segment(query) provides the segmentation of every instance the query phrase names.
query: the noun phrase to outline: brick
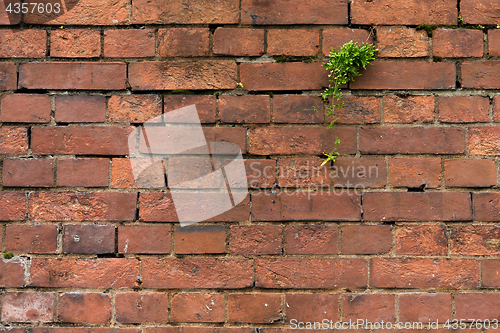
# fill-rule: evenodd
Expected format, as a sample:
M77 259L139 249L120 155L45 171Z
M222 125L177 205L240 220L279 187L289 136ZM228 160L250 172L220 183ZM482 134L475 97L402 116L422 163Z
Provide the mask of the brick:
M435 30L433 33L433 55L441 57L450 57L454 58L461 57L483 57L483 33L481 30L465 29L445 29L441 28Z
M0 91L11 90L15 90L17 86L17 69L15 64L13 63L3 62L5 63L0 63Z
M225 24L238 23L239 15L239 4L238 0L229 0L221 2L209 3L202 0L197 0L184 4L174 0L168 0L164 2L152 2L145 0L137 0L132 7L132 24L168 24L172 23L179 24Z
M105 158L81 158L77 159L61 158L58 160L57 177L57 186L66 187L108 187L109 159Z
M228 301L228 321L231 322L254 323L272 323L281 320L283 317L281 301L281 295L277 294L265 293L254 294L247 293L243 294L229 294Z
M175 247L174 251L178 254L194 254L217 253L226 253L226 227L223 225L192 225L190 226L176 226L175 231Z
M243 288L252 286L253 282L253 260L234 258L201 258L195 257L189 258L185 258L146 258L142 260L142 275L144 288L164 288L169 289L192 288L220 288L224 289Z
M457 18L458 14L457 9L456 2L451 0L447 0L439 2L411 1L403 3L393 0L385 0L376 2L362 1L354 1L351 7L351 23L356 24L393 25L409 25L430 24L446 24L450 25L457 24Z
M496 179L497 173L495 163L493 160L479 159L452 159L450 160L445 160L444 164L445 170L445 185L449 187L490 187L498 184Z
M352 40L356 42L358 45L362 45L364 43L373 43L373 39L371 35L367 30L361 29L340 28L336 29L324 29L322 36L323 37L322 44L322 53L326 56L328 56L333 48L335 50L340 50L342 46Z
M275 1L271 3L263 2L256 0L243 0L241 4L242 13L241 20L241 24L266 25L279 25L302 24L329 24L344 25L348 23L348 7L347 2L340 0L331 1L325 0L299 0L295 2L293 6L289 6L288 1L284 0Z
M496 222L500 220L500 193L473 193L472 195L474 215L474 221L487 221Z
M114 158L112 161L111 176L111 188L138 188L142 187L147 188L165 188L165 177L164 162L159 160L154 160L153 162L149 159L135 159L131 160L130 158ZM134 168L142 169L145 165L147 168L135 179L132 169L132 160L134 164Z
M282 230L280 226L268 225L243 225L239 226L231 226L229 232L229 252L233 254L242 255L262 255L266 254L271 255L278 255L282 253Z
M293 318L300 322L320 322L326 318L335 322L338 320L339 314L339 296L336 294L304 293L296 294L293 293L289 294L285 294L286 314L286 318L289 323Z
M224 322L224 294L190 293L180 293L172 296L172 312L171 321L176 322L193 322L197 323L204 322L212 322L210 323Z
M396 188L401 187L414 188L418 188L424 184L424 188L436 188L440 187L441 181L441 158L389 158L389 185Z
M367 262L363 259L334 259L272 258L260 259L256 259L255 286L259 288L292 289L318 289L363 288L367 286Z
M3 172L2 174L3 186L24 187L52 187L54 180L54 161L49 159L5 159L3 162Z
M493 107L492 109L495 123L496 122L500 122L500 95L496 95L498 96L494 96L493 101Z
M128 292L124 293L117 293L115 299L116 315L116 321L120 323L160 323L168 321L168 293L156 292L139 293L135 292Z
M38 30L31 29L27 30L2 30L0 33L0 58L44 58L46 54L47 34L46 30Z
M496 1L492 0L482 0L478 1L468 0L464 0L460 7L461 11L461 15L463 16L465 22L472 24L482 24L487 25L489 24L494 25L498 23L498 17L500 13L500 5Z
M88 293L74 292L72 293L63 293L59 295L58 319L62 322L75 323L107 323L111 321L111 295L103 293Z
M377 128L361 128L359 132L359 149L361 153L372 154L461 154L465 152L465 133L463 128L437 127L379 127Z
M195 104L196 109L201 123L216 123L216 96L212 95L164 95L164 113L168 114L168 111L173 111L183 107L189 106Z
M132 226L118 226L118 253L128 253L151 254L161 254L170 253L171 236L170 225L134 225Z
M480 319L484 322L485 319L494 320L500 320L500 314L497 312L500 305L500 298L498 298L496 294L461 293L456 295L455 296L455 313L456 318L469 318Z
M442 122L458 123L475 122L489 122L489 100L487 97L473 96L443 96L439 98L439 120Z
M240 56L261 56L264 52L264 30L260 29L237 28L239 29L219 27L215 29L213 37L213 54Z
M175 61L155 62L149 61L129 63L129 81L133 90L176 90L180 89L193 90L207 90L230 89L236 88L237 82L237 66L234 61L220 60L200 60L196 61Z
M371 65L367 66L366 72L348 85L352 89L373 89L377 90L390 89L398 90L401 89L413 89L417 90L426 89L454 89L456 84L456 69L454 63L438 62L400 62L388 61L384 62L378 61L374 61Z
M36 127L32 128L31 137L31 147L33 154L42 155L64 154L73 155L126 155L129 153L128 140L128 136L134 128L125 126L94 127L88 126L70 127Z
M125 30L104 30L104 56L114 58L130 58L155 57L155 33L154 29L129 29Z
M401 97L394 95L390 95L382 97L383 103L383 115L385 123L428 123L434 121L435 97L433 96L415 96Z
M488 31L488 54L492 56L500 56L500 30L496 29L491 29L489 30Z
M448 251L447 228L443 225L419 225L406 225L396 228L395 235L395 250L398 255L446 255Z
M472 289L478 287L478 263L476 260L464 259L442 259L420 258L375 258L371 259L370 286L377 288L440 289Z
M429 41L426 32L414 29L403 27L392 27L388 28L381 28L377 29L377 46L378 50L377 55L379 57L400 58L425 57L429 56Z
M452 318L452 303L451 294L439 293L408 293L398 295L399 303L399 317L401 321L408 322L427 322L430 320L433 322L438 321L439 323L443 323Z
M252 333L253 328L248 327L218 327L214 329L214 327L190 326L167 326L163 327L149 327L145 328L145 333L211 333L215 332L220 333Z
M37 221L128 221L134 220L136 208L136 193L98 192L37 192L30 193L28 209L30 219Z
M6 252L23 253L56 253L57 249L58 225L8 225L6 228L6 241L5 248Z
M470 155L498 155L500 152L500 126L493 126L491 127L473 127L469 128L468 133L468 147Z
M51 30L50 41L50 53L51 57L76 58L92 58L99 57L101 53L101 34L99 30L73 29L65 30Z
M25 275L27 272L27 262L26 258L19 257L15 257L9 260L4 259L0 260L0 287L23 287L25 284Z
M64 227L64 231L62 239L62 253L97 254L114 253L115 245L115 226L111 225L92 225L86 224L82 225L66 224Z
M240 63L240 72L241 82L246 90L254 91L271 90L319 90L328 86L328 76L327 71L323 68L319 62L304 63L302 62L286 62L282 63Z
M275 185L276 181L275 171L276 169L276 160L260 159L244 159L247 177L247 183L249 188L269 188Z
M341 103L344 103L341 109L335 111L335 116L337 119L336 123L343 124L363 124L378 123L381 121L380 102L380 98L376 97L358 96L347 95L342 97ZM328 121L331 121L331 117L329 117Z
M140 328L128 328L118 327L114 328L94 327L90 328L86 327L35 327L31 329L33 333L89 333L89 330L91 330L91 333L140 333ZM15 331L11 333L16 333Z
M5 328L0 328L0 332L17 333L28 333L27 328L17 327L13 328L11 327L7 327ZM37 332L39 332L38 330Z
M9 192L3 191L0 195L0 221L5 221L24 220L26 213L26 194L22 192Z
M359 196L346 193L341 194L330 192L318 193L314 192L308 193L303 193L299 192L274 194L262 192L257 194L252 194L252 221L300 221L304 220L309 221L360 221L360 200Z
M57 95L55 98L55 119L57 123L90 122L104 122L106 119L106 100L105 96L97 95Z
M274 95L272 100L273 104L273 122L278 123L311 123L315 124L324 122L323 102L320 97L308 95Z
M0 154L17 154L19 155L27 153L29 144L28 142L27 129L23 127L2 126L0 129Z
M270 104L270 100L269 96L263 95L255 95L239 96L223 95L219 97L219 116L221 121L227 123L269 123L271 119Z
M21 13L15 14L17 13L12 12L10 13L6 11L6 7L10 4L14 7L16 3L20 3L20 1L14 0L8 0L10 1L5 1L0 4L0 25L15 25L20 23L21 19ZM12 332L15 333L19 333L17 332Z
M159 57L184 57L207 56L209 53L209 28L171 28L169 29L158 29L158 39L159 43L158 48Z
M341 227L341 235L342 243L341 254L379 254L388 253L392 248L392 235L391 226L387 225L350 225Z
M297 29L292 30L288 29L274 29L268 30L267 37L267 54L272 55L306 56L314 56L318 54L319 48L319 30L313 30Z
M457 192L430 192L426 193L408 192L372 192L363 194L363 202L364 218L368 221L468 221L472 220L472 216L469 193Z
M334 183L334 188L346 189L349 188L378 188L385 187L386 183L387 171L384 159L376 158L347 158L341 157L336 159L333 169L330 173Z
M11 322L51 322L54 320L55 298L54 293L30 292L7 292L2 295L2 306L1 317L2 321Z
M278 160L278 184L280 187L291 188L303 188L311 186L316 187L330 187L330 162L322 166L321 165L324 160L316 158L282 158Z
M481 261L482 282L482 286L492 288L498 288L500 284L499 282L500 270L500 260L496 259L486 259Z
M5 122L34 123L48 123L51 119L51 96L47 95L23 94L3 94L1 100L0 121Z
M393 294L364 294L348 293L342 295L343 323L350 320L355 321L360 318L362 318L368 321L385 322L395 322L395 299Z
M143 123L162 114L161 96L155 95L123 95L119 96L111 96L108 102L108 120L114 122L120 122Z
M500 254L500 227L496 226L480 225L475 225L471 226L452 226L450 234L450 247L452 255L495 255Z
M139 275L139 264L138 260L130 258L110 258L88 259L58 258L32 258L31 263L30 278L29 285L35 287L68 288L130 288L137 287L136 282Z
M37 63L24 63L19 65L19 88L35 89L74 90L76 89L93 90L121 90L126 88L126 64L118 62L39 62Z
M286 227L284 236L286 247L286 254L316 254L320 255L325 254L334 254L338 253L338 227L334 225L323 225L304 224L300 225L289 225Z
M500 61L495 61L490 60L486 61L463 62L461 66L462 76L462 88L488 89L498 89L500 86L500 74L499 70L500 66Z

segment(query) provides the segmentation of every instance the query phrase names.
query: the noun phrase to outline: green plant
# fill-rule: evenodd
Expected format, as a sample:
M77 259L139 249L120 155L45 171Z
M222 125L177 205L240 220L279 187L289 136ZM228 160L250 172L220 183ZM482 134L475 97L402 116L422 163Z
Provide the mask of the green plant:
M237 83L237 88L239 88L243 89L244 88L242 83L240 82Z
M5 259L10 259L14 257L14 254L12 253L4 253L3 256Z
M336 157L340 154L338 152L338 147L340 143L340 139L338 138L336 138L335 142L335 146L331 153L324 153L323 156L324 154L327 158L322 162L321 166L324 166L327 162L332 161L332 163L335 162Z

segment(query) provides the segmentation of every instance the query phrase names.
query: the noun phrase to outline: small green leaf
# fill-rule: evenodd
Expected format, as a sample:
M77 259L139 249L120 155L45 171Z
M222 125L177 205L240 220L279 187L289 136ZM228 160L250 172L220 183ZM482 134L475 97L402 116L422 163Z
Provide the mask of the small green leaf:
M14 254L12 253L4 253L4 255L3 255L5 259L10 259L14 257Z

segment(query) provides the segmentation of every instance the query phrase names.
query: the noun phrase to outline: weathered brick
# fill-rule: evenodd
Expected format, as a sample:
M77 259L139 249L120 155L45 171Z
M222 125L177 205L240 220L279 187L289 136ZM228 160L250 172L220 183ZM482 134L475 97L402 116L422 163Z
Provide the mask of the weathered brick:
M304 188L309 186L328 187L330 186L330 162L322 166L323 160L316 158L282 158L278 160L278 185L287 188Z
M217 27L213 36L213 53L216 54L238 56L261 56L264 52L264 29L232 28Z
M155 56L155 31L152 29L129 29L125 30L119 29L121 30L104 30L104 56L114 58L130 58L153 57Z
M471 226L452 226L450 234L450 249L452 255L495 255L500 254L500 227L496 226L478 225Z
M20 23L21 19L21 13L17 13L17 14L13 11L9 13L9 12L5 11L9 4L12 6L17 6L14 4L21 2L18 0L8 0L0 3L0 25L15 25ZM13 332L16 333L18 332Z
M210 322L214 323L219 322L224 322L224 294L185 293L180 293L172 296L172 312L171 321L176 322L194 322L198 323L203 322Z
M255 95L239 96L223 95L219 97L219 116L221 121L227 123L269 123L271 119L270 104L270 98L266 95Z
M252 333L254 328L248 327L221 327L213 328L215 327L189 326L166 326L164 327L149 327L145 328L145 333L213 333L214 331L218 333Z
M451 57L455 58L460 57L483 57L483 33L481 30L465 29L445 29L441 28L433 31L433 55L441 57Z
M498 309L500 306L500 298L496 294L488 293L490 294L470 293L460 293L455 296L455 314L456 318L466 318L481 319L483 322L485 319L494 320L500 320L500 316Z
M113 122L120 122L143 123L162 114L161 96L155 95L122 95L118 96L111 96L108 102L108 119Z
M328 56L333 48L333 49L338 51L345 44L352 40L356 42L358 45L362 45L364 43L373 43L373 39L371 34L367 30L361 29L340 28L336 29L323 29L322 51L325 56Z
M229 252L233 254L244 255L262 255L266 254L271 255L278 255L282 253L282 230L280 226L268 225L243 225L239 226L231 226L229 230Z
M2 306L1 317L2 321L11 322L50 322L54 321L55 297L54 293L30 292L7 292L2 295Z
M274 95L272 100L273 104L273 122L278 123L323 123L324 119L323 103L320 97L308 95Z
M86 327L36 327L32 328L32 333L93 333L140 333L140 329L136 328L128 327L129 328L121 327L112 328L98 327L94 327L90 328ZM11 333L17 333L16 331Z
M13 63L3 62L4 63L0 63L0 91L11 90L15 90L17 86L17 69L15 64Z
M397 255L446 255L448 252L447 229L444 225L431 225L419 224L417 225L408 225L397 227L395 233L395 247Z
M319 30L292 29L294 30L286 29L270 29L267 34L267 54L272 55L308 56L314 56L318 54L319 48Z
M3 94L1 100L0 121L5 122L36 123L46 123L50 122L51 114L51 96L47 95L23 94Z
M0 30L0 58L44 58L46 53L47 37L47 32L43 30L26 29L28 30Z
M450 160L445 160L444 164L445 170L445 185L451 187L490 187L498 184L496 179L497 173L495 163L493 160L481 159L452 159Z
M500 30L496 29L492 29L488 30L488 51L489 55L494 56L500 56Z
M343 312L342 321L345 322L350 320L355 321L362 317L365 321L387 322L394 322L396 314L395 305L395 298L393 294L365 294L347 293L342 295L342 306Z
M404 27L388 27L377 29L377 50L378 48L377 57L384 57L396 58L400 57L404 58L419 57L427 57L429 54L429 41L426 33L427 32Z
M5 248L7 252L22 253L56 253L57 249L58 226L54 225L8 225L6 228L6 241Z
M341 227L341 239L342 241L341 254L380 254L389 252L392 247L392 237L391 226L387 225L350 225Z
M482 24L486 25L490 24L493 25L498 24L498 18L500 14L500 4L494 0L481 0L477 1L471 0L464 0L460 7L461 13L463 17L465 22L472 24Z
M111 225L95 225L86 224L82 225L66 224L64 227L64 231L62 241L62 253L97 254L114 253L115 245L115 226Z
M164 95L164 113L168 114L169 111L173 111L183 107L189 106L194 104L195 106L201 123L216 123L216 96L212 95Z
M3 169L2 176L3 186L24 187L52 187L54 180L54 161L50 159L5 159L3 162Z
M105 96L97 95L57 95L55 98L55 119L57 123L90 122L104 122L106 119L106 100Z
M158 160L152 161L149 159L133 159L134 167L141 168L144 166L148 167L138 175L136 180L132 170L132 160L129 158L115 158L112 160L111 177L111 188L138 188L142 187L147 188L165 188L165 173L163 161Z
M209 28L171 28L169 29L159 29L158 34L159 45L158 46L158 52L160 57L184 57L207 56L209 53Z
M396 188L400 187L417 188L424 185L424 188L435 188L440 187L441 181L441 158L389 158L389 185Z
M363 124L378 123L381 121L380 102L380 98L376 97L362 96L351 96L347 95L342 97L341 103L344 103L341 109L335 111L335 116L337 118L337 123L342 124ZM331 122L331 117L327 120Z
M439 323L443 323L452 318L452 302L450 294L440 293L407 293L398 295L399 303L399 317L401 321L408 322L427 322L430 320L433 322L438 321Z
M301 225L288 225L285 230L285 234L286 254L334 254L338 253L338 227L334 225L319 225L303 224Z
M24 220L26 213L26 194L22 192L10 192L2 191L0 194L0 221L5 221Z
M473 155L498 155L500 152L500 126L494 126L490 127L475 127L469 128L468 133L468 145L469 153Z
M135 225L131 226L118 226L118 252L121 253L158 254L170 253L171 235L171 227L168 225Z
M174 237L175 247L174 251L178 254L192 254L215 253L226 253L226 227L223 225L192 225L190 226L176 226Z
M26 154L28 150L29 143L28 142L27 129L23 127L2 126L0 129L0 154Z
M254 323L272 323L283 318L283 313L281 298L281 294L263 293L247 293L243 294L229 294L228 301L228 321L231 322Z
M472 195L474 216L474 221L489 221L496 222L500 220L500 193L473 193Z
M338 320L339 314L339 297L337 294L311 293L293 293L289 294L285 294L286 314L286 318L289 323L293 318L300 322L320 322L326 318L335 322Z
M463 62L461 66L462 78L462 88L488 89L496 89L500 88L500 61L495 61L489 60L487 61Z
M58 160L57 177L57 186L66 187L108 187L109 159L105 158L81 158L77 159L61 158Z
M497 288L500 286L499 278L500 276L500 260L496 259L486 259L481 261L482 283L482 287Z
M59 295L58 318L60 322L77 323L106 323L111 321L111 295L103 293L89 293L73 292L71 293L63 293Z
M475 122L489 122L489 100L487 97L475 96L441 96L439 99L439 120L442 122L458 123Z
M115 298L116 308L116 321L120 323L160 323L168 321L168 294L160 292L149 292L145 293L129 292L124 293L118 293Z
M382 97L383 103L383 110L384 122L389 123L427 123L434 121L435 96L415 96L401 97L394 95L390 95Z
M88 58L99 57L101 53L101 34L99 30L75 29L68 30L51 30L50 41L50 53L51 57L78 58Z
M267 159L245 159L244 162L246 170L247 178L247 183L249 188L269 188L276 184L276 179L275 173L276 167L276 161Z
M384 159L376 158L348 158L341 157L336 159L331 174L333 178L334 186L341 189L352 188L360 189L369 188L380 188L385 187L386 183L387 171Z
M3 259L0 260L0 287L23 287L25 284L25 273L27 273L27 262L26 258L19 257L15 257L9 260Z

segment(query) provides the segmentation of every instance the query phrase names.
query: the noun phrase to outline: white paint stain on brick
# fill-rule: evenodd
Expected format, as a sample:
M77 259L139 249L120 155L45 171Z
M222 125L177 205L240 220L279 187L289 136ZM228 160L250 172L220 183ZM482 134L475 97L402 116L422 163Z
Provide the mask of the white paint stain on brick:
M54 311L55 295L52 293L28 292L8 292L3 294L2 301L1 320L7 322L52 322L54 318Z

